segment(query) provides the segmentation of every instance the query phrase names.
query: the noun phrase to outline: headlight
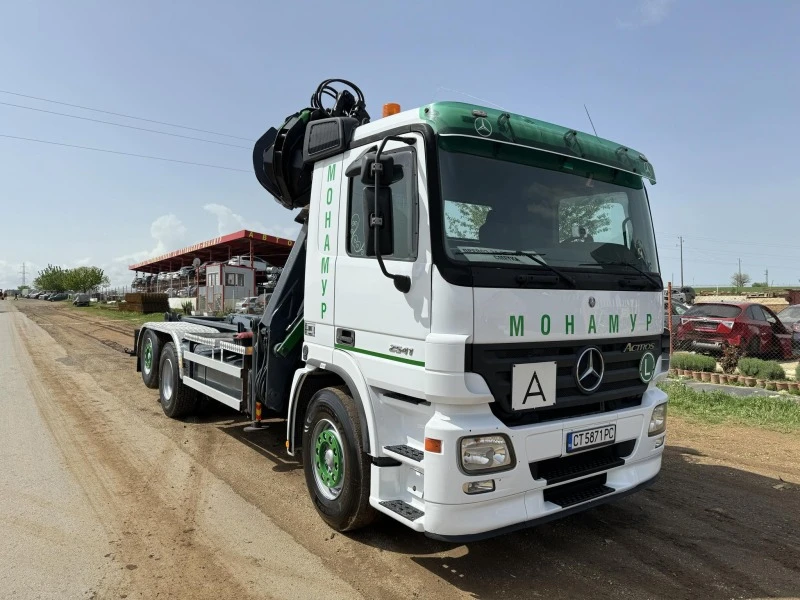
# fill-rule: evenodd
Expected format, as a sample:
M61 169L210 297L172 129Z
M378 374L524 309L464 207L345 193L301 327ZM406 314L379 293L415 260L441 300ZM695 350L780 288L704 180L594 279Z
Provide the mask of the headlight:
M460 464L463 471L468 474L476 474L508 470L515 466L515 460L510 440L504 435L493 435L469 437L462 438L459 445L460 451Z
M667 403L663 403L655 407L652 414L648 430L648 436L654 436L662 433L666 430L667 407Z

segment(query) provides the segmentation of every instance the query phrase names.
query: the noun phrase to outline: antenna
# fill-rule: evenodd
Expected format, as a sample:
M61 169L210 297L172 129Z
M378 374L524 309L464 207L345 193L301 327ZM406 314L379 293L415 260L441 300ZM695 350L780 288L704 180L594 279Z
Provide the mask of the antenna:
M599 137L596 130L591 117L587 107L585 103L584 106L587 116L588 117L593 130L595 135Z

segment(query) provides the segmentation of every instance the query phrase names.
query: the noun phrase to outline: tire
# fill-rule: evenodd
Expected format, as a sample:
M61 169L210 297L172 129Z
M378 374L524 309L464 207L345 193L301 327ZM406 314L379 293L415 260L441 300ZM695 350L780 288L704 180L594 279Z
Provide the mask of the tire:
M747 357L758 357L759 355L760 346L759 341L757 337L752 337L747 344L745 349L743 355Z
M344 389L331 387L320 390L312 398L305 415L302 446L303 465L307 487L316 510L328 525L340 532L356 530L370 524L378 514L369 504L370 484L370 458L362 449L362 430L355 402Z
M184 385L179 377L177 355L174 344L170 342L163 346L159 363L159 392L162 409L168 417L177 419L191 414L197 408L197 394L194 390Z
M146 387L153 389L159 388L159 363L160 359L162 342L154 332L150 330L146 330L141 345L141 371L142 379Z

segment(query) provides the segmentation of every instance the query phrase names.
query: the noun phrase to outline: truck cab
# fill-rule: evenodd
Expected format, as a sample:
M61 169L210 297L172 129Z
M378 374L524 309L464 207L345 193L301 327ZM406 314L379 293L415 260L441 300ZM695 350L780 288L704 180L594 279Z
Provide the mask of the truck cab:
M299 201L286 204L288 188L267 180L279 164L278 146L292 139L287 126L257 143L253 159L259 181L287 208L299 208L303 229L262 318L252 324L253 359L242 372L241 410L251 416L266 411L286 416L288 454L302 456L310 496L322 519L341 532L366 525L380 512L438 540L466 541L552 520L630 494L651 484L659 473L665 438L667 397L656 385L670 366L661 280L646 183L655 184L654 169L642 153L616 143L528 117L462 103L440 102L366 122L333 115L303 125L303 162L308 172L308 188ZM199 329L181 343L198 357Z

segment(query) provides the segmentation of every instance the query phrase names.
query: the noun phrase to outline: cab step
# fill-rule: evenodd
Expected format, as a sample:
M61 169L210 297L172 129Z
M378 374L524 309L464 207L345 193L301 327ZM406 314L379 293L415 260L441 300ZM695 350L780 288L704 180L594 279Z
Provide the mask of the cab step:
M383 501L379 503L383 507L412 522L424 516L424 512L414 507L402 500L391 500L389 501Z
M384 452L397 455L415 462L422 462L424 458L424 452L420 450L407 445L393 445L389 446L384 446Z

